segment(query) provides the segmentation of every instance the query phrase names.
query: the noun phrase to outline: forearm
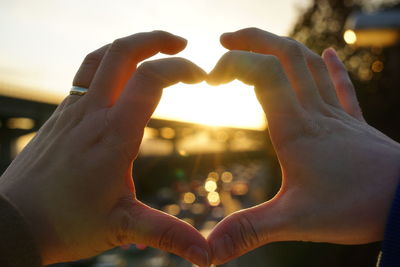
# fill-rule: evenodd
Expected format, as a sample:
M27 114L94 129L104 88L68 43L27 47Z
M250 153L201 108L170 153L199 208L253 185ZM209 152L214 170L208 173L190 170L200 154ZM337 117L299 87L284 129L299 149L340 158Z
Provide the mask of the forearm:
M15 267L38 267L42 266L39 251L28 225L16 207L7 200L4 196L0 195L0 266Z

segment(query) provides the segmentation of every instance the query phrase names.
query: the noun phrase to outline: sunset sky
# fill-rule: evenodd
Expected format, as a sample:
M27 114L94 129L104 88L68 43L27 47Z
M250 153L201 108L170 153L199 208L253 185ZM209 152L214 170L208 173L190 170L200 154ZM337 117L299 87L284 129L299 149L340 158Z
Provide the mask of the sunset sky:
M209 72L225 50L219 43L219 34L228 31L232 31L251 26L258 27L282 35L287 35L297 17L298 9L306 7L310 1L292 0L205 0L201 1L175 0L117 0L113 1L99 0L0 0L0 94L17 96L58 103L68 94L72 79L82 60L87 53L117 38L138 32L162 29L182 36L189 40L187 48L179 55L193 61ZM264 125L264 116L251 88L238 82L220 87L210 87L205 82L195 86L177 85L166 89L155 115L157 117L224 126L230 126L262 129ZM11 84L25 89L15 90Z

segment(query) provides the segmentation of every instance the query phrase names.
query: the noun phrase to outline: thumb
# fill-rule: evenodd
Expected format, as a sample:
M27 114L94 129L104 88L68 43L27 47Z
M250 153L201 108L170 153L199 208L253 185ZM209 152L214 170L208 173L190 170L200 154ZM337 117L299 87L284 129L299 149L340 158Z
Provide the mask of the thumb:
M270 201L254 207L236 212L227 217L219 223L217 225L209 236L208 240L213 256L213 264L221 264L238 257L256 248L268 243L284 240L284 231L283 231L285 219L284 213L280 211L279 205L276 205L274 200Z
M193 263L202 266L210 266L210 252L208 244L205 238L193 227L189 224L175 217L150 207L137 200L124 202L118 208L113 210L112 219L114 226L113 237L116 244L121 245L132 243L137 243L146 245L173 253L188 260Z

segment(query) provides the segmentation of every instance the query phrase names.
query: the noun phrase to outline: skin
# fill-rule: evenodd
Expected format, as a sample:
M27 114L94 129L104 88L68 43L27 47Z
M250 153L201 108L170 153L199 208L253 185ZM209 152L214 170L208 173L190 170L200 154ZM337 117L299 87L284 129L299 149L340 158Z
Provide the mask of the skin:
M184 39L165 32L140 33L120 39L93 52L86 57L74 80L73 85L90 88L86 96L68 96L30 143L18 156L0 179L0 192L21 211L29 224L38 243L44 264L75 260L91 256L113 247L131 243L145 244L171 252L201 266L224 263L262 245L275 241L296 240L350 244L368 243L382 239L386 219L398 180L400 152L400 145L366 123L361 113L353 87L343 65L332 50L326 50L321 58L299 43L255 28L250 28L222 35L221 43L231 51L225 54L208 77L199 67L182 58L170 58L145 62L137 67L140 62L157 53L176 54L187 46ZM162 89L180 81L187 83L196 83L205 79L214 86L237 79L254 86L258 98L266 114L271 138L281 165L283 178L281 190L273 199L255 207L234 213L220 222L206 240L194 228L172 216L151 208L136 199L132 168L147 123L161 97Z
M20 153L0 179L0 193L6 196L22 213L30 225L39 246L43 264L70 261L88 257L117 246L133 243L144 244L174 253L200 266L208 266L211 257L207 242L196 229L181 220L145 205L136 198L131 166L137 156L144 129L162 94L162 89L178 82L195 83L205 80L205 72L189 61L181 58L169 58L151 61L146 61L137 67L138 63L160 52L167 54L176 54L185 48L187 42L183 38L164 32L156 32L141 33L119 39L89 54L83 62L74 80L73 85L90 88L85 96L69 96L65 99L27 147Z
M270 135L281 166L283 181L279 192L273 199L254 207L234 213L219 223L208 238L213 254L213 263L221 264L269 242L295 240L347 244L359 244L382 240L387 216L398 183L400 156L400 145L366 123L359 107L353 86L344 67L333 50L327 49L321 58L298 42L254 28L248 28L236 32L223 34L221 38L222 45L230 50L223 56L209 75L208 82L214 86L236 79L253 86L267 117Z

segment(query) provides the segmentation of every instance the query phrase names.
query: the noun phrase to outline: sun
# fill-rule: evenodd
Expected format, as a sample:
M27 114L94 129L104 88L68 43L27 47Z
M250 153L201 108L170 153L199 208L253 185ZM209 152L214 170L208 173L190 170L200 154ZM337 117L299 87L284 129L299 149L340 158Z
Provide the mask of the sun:
M154 116L158 118L178 120L192 122L214 126L256 129L264 129L266 125L265 121L265 117L261 107L256 98L253 88L238 81L234 81L226 85L222 85L217 87L210 86L204 82L196 85L188 85L180 84L164 89L163 96Z

